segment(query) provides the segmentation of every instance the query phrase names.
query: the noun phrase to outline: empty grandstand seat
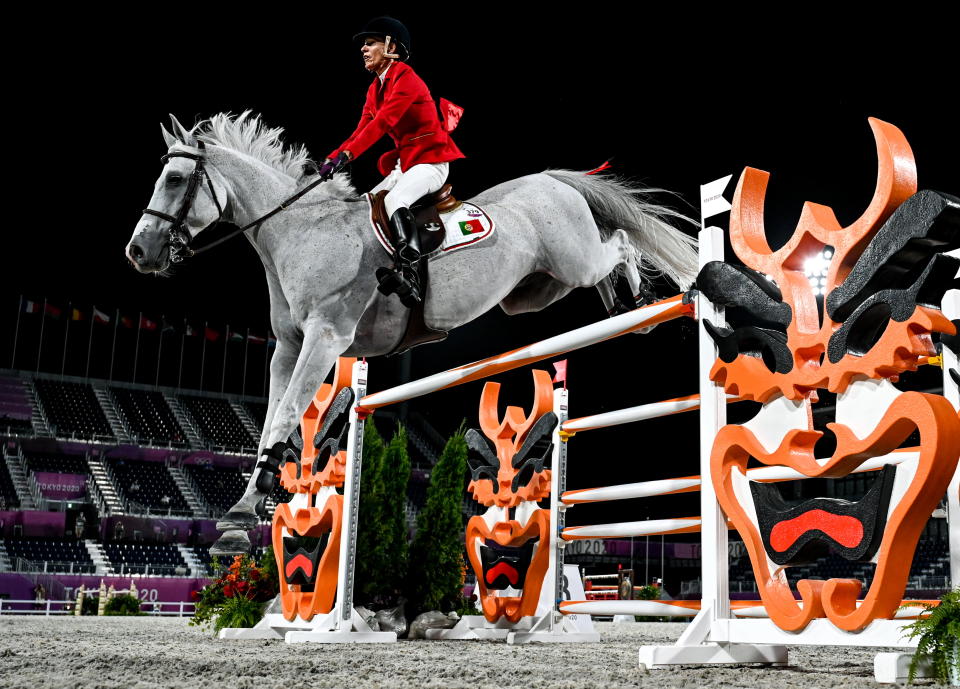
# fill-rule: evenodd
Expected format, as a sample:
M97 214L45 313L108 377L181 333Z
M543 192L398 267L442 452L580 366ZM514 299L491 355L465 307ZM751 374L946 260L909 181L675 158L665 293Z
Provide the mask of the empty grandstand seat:
M190 509L165 465L159 462L137 461L120 458L110 458L108 461L112 470L120 491L127 500L156 511L163 512L170 510L189 513Z
M55 426L57 436L91 439L97 436L114 437L109 424L91 386L85 383L77 383L37 379L34 384L49 421Z
M244 401L242 404L249 414L259 429L263 428L265 421L267 408L267 404L262 402Z
M77 455L54 455L40 454L24 451L28 467L31 472L49 472L75 474L89 474L89 467L85 457Z
M194 480L203 500L215 510L224 511L235 504L243 494L247 482L242 475L239 467L226 468L209 465L194 465L184 464L184 468Z
M176 545L167 544L123 543L112 542L104 544L103 550L115 571L122 574L142 574L176 576L183 576L189 571L187 565Z
M252 438L227 400L217 398L182 395L180 397L188 411L195 420L202 435L211 444L221 446L232 451L237 451L243 448L249 449L258 447L259 439Z
M20 502L5 460L0 457L0 510L11 509L18 509L20 506Z
M0 377L0 434L8 434L17 435L34 433L31 421L32 408L28 394L21 378L5 375Z
M162 445L187 446L186 436L161 392L153 391L137 390L112 386L109 390L113 397L120 415L129 430L139 442L146 444Z
M46 563L46 571L53 572L95 573L95 567L83 542L74 540L9 539L4 541L11 562L16 568L16 558L21 558L28 561L38 567L39 571L43 571L43 564Z

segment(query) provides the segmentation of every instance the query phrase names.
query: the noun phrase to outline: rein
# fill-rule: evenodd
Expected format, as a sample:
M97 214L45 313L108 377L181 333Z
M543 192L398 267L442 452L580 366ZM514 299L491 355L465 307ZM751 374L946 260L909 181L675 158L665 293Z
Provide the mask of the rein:
M205 252L250 229L259 226L264 222L287 208L326 179L318 178L292 196L284 200L276 207L264 215L216 240L197 247L192 246L193 239L187 230L185 222L202 182L206 179L208 190L218 211L218 218L204 230L218 226L223 216L223 210L215 193L211 179L204 166L204 142L198 141L199 154L177 151L168 153L161 158L164 164L172 157L183 157L195 160L195 167L189 179L185 197L175 217L149 208L144 209L142 213L153 215L169 222L170 226L168 230L170 259L171 263L180 263L186 258Z

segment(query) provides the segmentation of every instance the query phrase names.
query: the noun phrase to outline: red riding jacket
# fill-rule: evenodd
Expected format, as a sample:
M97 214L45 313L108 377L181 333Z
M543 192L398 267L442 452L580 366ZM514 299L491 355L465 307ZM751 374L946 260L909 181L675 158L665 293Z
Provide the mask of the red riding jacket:
M343 144L326 157L333 159L345 149L357 158L385 134L389 134L397 147L381 156L378 162L378 169L385 176L391 172L399 158L402 172L419 163L442 163L465 157L442 125L434 102L426 85L410 66L402 62L394 62L389 68L382 83L376 75L368 90L362 115L355 131Z

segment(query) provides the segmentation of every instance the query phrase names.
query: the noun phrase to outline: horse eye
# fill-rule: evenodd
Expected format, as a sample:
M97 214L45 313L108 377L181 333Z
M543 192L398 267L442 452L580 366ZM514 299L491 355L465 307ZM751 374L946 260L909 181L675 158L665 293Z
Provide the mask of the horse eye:
M182 183L183 179L181 175L177 174L173 174L168 176L167 181L168 186L176 186Z

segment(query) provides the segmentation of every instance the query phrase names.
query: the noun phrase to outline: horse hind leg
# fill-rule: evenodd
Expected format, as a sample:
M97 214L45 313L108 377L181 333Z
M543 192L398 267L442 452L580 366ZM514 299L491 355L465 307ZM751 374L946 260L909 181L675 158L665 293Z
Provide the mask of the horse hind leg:
M630 256L616 267L606 278L597 283L596 287L598 291L610 317L624 313L656 301L656 295L643 278L638 265L639 257L631 251ZM634 332L641 334L648 332L655 326L651 326Z

